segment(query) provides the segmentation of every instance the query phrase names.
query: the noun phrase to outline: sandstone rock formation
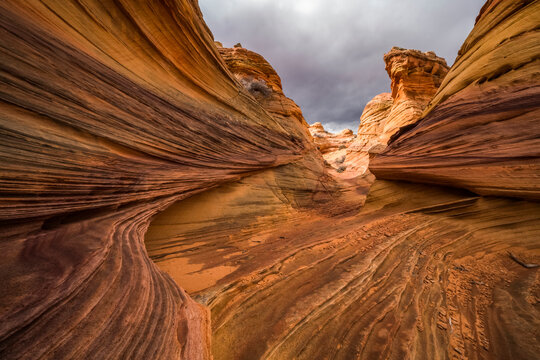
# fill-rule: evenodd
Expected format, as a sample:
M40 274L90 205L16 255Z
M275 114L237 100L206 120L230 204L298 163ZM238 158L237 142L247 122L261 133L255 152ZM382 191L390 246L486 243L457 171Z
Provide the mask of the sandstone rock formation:
M358 128L357 137L354 143L355 150L360 151L366 151L370 148L380 143L380 136L383 132L385 126L385 122L392 108L393 103L393 99L390 93L382 93L373 98L366 106L360 119L360 124Z
M307 128L308 126L302 114L301 110L295 102L284 95L280 77L269 63L260 55L254 52L241 47L241 45L233 48L218 48L220 53L229 69L249 93L254 96L261 105L275 117L288 118L301 124ZM297 124L293 124L292 128L298 128Z
M394 47L390 52L384 55L384 59L386 66L386 70L391 80L392 97L394 101L391 109L385 122L381 135L381 143L386 144L389 138L401 127L411 124L420 118L424 109L435 94L441 84L449 69L444 59L436 56L435 52L423 52L416 50L410 50Z
M325 130L323 126L319 121L309 127L309 130L317 147L323 155L323 157L328 165L340 173L346 170L346 166L345 163L348 151L347 150L352 143L356 136L354 134L351 129L345 129L336 134L331 133Z
M168 275L158 269L145 252L143 237L151 217L176 201L261 170L292 164L281 168L280 185L294 194L297 176L316 184L295 197L306 201L329 189L324 184L324 167L303 124L285 122L273 117L233 78L217 50L195 1L88 1L59 1L37 2L3 1L0 5L0 101L1 203L0 212L3 258L0 268L0 278L3 288L0 298L0 358L70 358L118 358L209 359L209 320L207 310L194 302Z
M320 209L293 214L278 201L263 201L276 209L273 219L269 211L255 221L246 216L223 216L245 208L256 207L257 196L227 186L179 203L157 217L148 234L149 247L155 246L157 256L170 256L167 239L172 236L183 246L177 248L177 276L192 282L191 290L197 300L208 305L212 311L213 353L216 359L312 359L324 356L338 359L359 358L421 359L476 358L492 359L511 358L523 359L534 358L540 349L535 333L540 323L537 307L540 284L536 271L519 263L540 265L540 254L537 240L540 235L540 206L536 203L510 199L483 198L468 192L422 185L378 180L373 184L365 205L358 214L335 216ZM321 144L328 136L320 124L313 124L311 134L321 134ZM255 181L250 188L256 189L269 180L248 178L242 181ZM189 217L194 208L206 203L202 216ZM224 208L216 211L211 205L216 196Z
M449 358L520 359L534 358L540 348L534 334L540 323L537 308L540 284L538 270L524 268L509 256L509 251L527 263L540 264L540 253L537 240L540 235L540 204L508 199L482 198L466 192L417 184L375 181L362 211L337 216L319 209L293 214L278 201L246 192L242 185L225 186L178 203L157 216L146 238L157 256L176 257L176 265L169 270L185 283L196 300L209 306L212 314L213 354L215 359L318 359L323 356L336 358L443 359ZM262 211L262 217L238 216L238 209L249 215L258 202L274 208L275 212ZM168 249L172 240L180 244L173 252ZM267 181L261 179L250 188L255 190Z
M540 116L539 100L540 96L540 35L537 28L540 21L540 1L488 1L482 11L473 30L461 48L459 55L422 119L413 125L402 129L389 148L375 159L369 167L378 178L397 179L441 184L466 188L480 194L502 195L536 199L540 199L540 128L537 123Z
M368 170L369 160L369 150L374 147L381 145L381 138L386 120L392 108L393 100L390 93L382 93L373 98L366 106L360 119L360 124L358 128L357 136L350 145L347 150L346 159L347 157L347 169L358 176L364 174Z
M401 127L411 124L420 118L422 113L440 85L448 70L445 60L437 56L432 52L425 53L417 50L410 50L394 47L384 57L387 72L391 80L391 87L392 93L382 93L373 98L366 106L360 120L357 137L348 149L348 168L359 176L367 171L369 163L369 152L372 147L379 149L386 144L391 136Z
M317 124L311 137L301 115L282 93L279 78L264 59L240 47L219 51L194 0L164 1L51 0L44 2L0 1L0 186L0 245L3 257L0 266L0 359L237 359L449 359L534 359L540 351L539 337L540 203L510 198L483 197L465 190L406 182L373 180L372 176L349 181L335 171L327 172L313 139L333 143L325 151L354 135L349 131L332 138ZM537 96L538 34L531 22L538 23L539 1L488 1L459 58L425 117L412 129L402 131L374 161L374 172L379 176L465 187L474 170L501 177L478 179L481 188L506 189L495 193L520 196L518 181L534 189L536 136L532 121L539 109L528 96ZM273 90L268 97L244 84L242 79L250 78ZM507 69L506 61L517 67L494 78L491 69ZM370 146L368 153L379 153L382 145ZM478 156L468 160L466 150Z

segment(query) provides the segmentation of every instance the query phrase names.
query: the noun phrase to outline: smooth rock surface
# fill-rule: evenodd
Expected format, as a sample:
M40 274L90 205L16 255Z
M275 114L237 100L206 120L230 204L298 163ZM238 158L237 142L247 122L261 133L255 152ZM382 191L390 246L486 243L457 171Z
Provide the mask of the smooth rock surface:
M356 137L347 149L347 169L352 172L359 175L366 173L369 163L369 150L378 145L382 145L381 138L384 128L385 122L392 108L393 103L393 99L390 93L383 93L374 97L366 106L362 114Z

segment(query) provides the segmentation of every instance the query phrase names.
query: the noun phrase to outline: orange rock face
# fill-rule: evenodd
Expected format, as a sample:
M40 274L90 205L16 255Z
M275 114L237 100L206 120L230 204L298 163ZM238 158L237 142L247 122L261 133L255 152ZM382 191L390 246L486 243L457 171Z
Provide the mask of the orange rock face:
M386 120L392 108L393 103L393 99L390 93L383 93L373 98L366 106L360 119L360 124L358 128L357 137L355 141L355 150L362 151L366 151L370 148L380 143L379 138L383 131Z
M332 354L339 359L357 358L370 360L383 354L386 358L443 359L464 354L472 358L499 359L511 356L521 359L534 356L540 348L534 334L540 323L536 310L540 285L536 269L523 267L509 256L508 251L525 263L540 264L540 253L537 240L540 235L540 204L510 199L483 198L467 192L424 185L376 180L371 188L365 204L360 210L344 212L340 200L299 212L282 200L283 190L272 194L264 190L271 181L266 172L180 201L156 217L147 234L147 242L156 256L168 259L170 273L185 284L193 297L210 308L212 316L212 346L214 359L315 359Z
M298 112L283 94L277 75L263 58L242 48L218 50L194 0L162 1L51 0L44 2L0 1L0 250L0 359L278 359L534 359L540 351L538 336L540 204L520 199L485 197L462 190L417 183L376 180L370 175L352 180L335 171L327 172L317 145L328 144L325 155L352 148L352 131L331 135L315 123L312 137ZM535 189L537 133L531 124L537 113L538 67L538 2L488 1L457 62L417 128L407 130L373 161L376 175L469 187L473 170L482 172L476 184L502 190L495 193L517 195L518 182ZM391 101L385 94L366 109L363 124L379 131ZM360 138L370 154L382 151L368 130ZM421 97L402 85L404 95Z
M444 59L436 56L434 52L429 52L425 53L417 50L408 50L394 47L390 52L384 55L384 59L386 66L386 70L391 80L392 97L394 101L392 107L384 124L381 135L381 142L386 144L389 138L401 127L411 124L420 118L424 109L435 94L447 73L449 69Z
M392 93L385 93L377 95L367 104L361 117L357 137L349 147L347 156L349 164L348 169L359 175L363 174L368 170L370 149L380 152L393 134L397 132L399 128L413 123L421 117L423 111L436 92L448 70L445 60L437 56L432 52L423 53L417 50L409 50L395 47L384 56L387 71L392 83Z
M347 169L351 172L357 175L362 175L368 170L369 160L369 150L381 144L381 138L386 120L392 108L393 100L390 93L383 93L373 98L366 106L361 117L357 135L348 148L346 156L347 162Z
M373 161L369 168L380 178L397 179L435 183L466 188L481 194L513 196L540 199L540 129L538 125L540 88L540 65L538 58L540 51L540 37L536 28L540 20L540 2L489 1L482 10L475 27L461 48L459 56L421 120L406 128L402 129L389 148Z
M296 103L284 95L280 77L269 63L260 55L244 48L235 46L234 48L228 48L218 47L219 51L229 69L248 92L257 99L262 106L275 117L288 118L302 124L306 127L308 126L302 114L301 110Z
M315 157L306 160L315 148L305 127L299 122L289 125L272 116L232 77L215 46L195 1L185 0L175 2L89 1L60 1L36 2L5 1L0 4L0 110L0 186L2 190L0 213L3 260L0 265L2 289L0 308L0 355L1 359L30 358L69 359L75 358L210 359L210 322L207 310L194 302L167 274L159 270L146 253L143 237L151 218L174 202L261 170L290 164L277 186L284 187L287 181L296 185L293 174L305 178L307 161L313 185L324 180L324 165ZM307 202L327 188L311 186L296 197Z

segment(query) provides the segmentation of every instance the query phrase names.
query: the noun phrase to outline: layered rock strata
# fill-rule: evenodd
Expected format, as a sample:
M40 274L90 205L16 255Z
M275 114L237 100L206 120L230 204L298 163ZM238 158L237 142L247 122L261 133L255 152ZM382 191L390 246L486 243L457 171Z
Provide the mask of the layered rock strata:
M3 260L0 266L0 278L3 288L0 298L0 355L1 359L28 358L60 359L87 358L111 358L210 359L209 312L193 300L148 258L142 238L152 217L173 203L222 184L264 170L280 167L280 186L289 187L284 192L294 192L297 178L309 178L313 186L302 187L303 193L293 198L304 204L329 192L322 162L305 127L299 121L291 123L270 115L257 100L234 79L214 44L195 1L185 0L175 2L155 1L52 1L40 2L3 1L0 5L0 132L1 194L0 219Z
M356 137L347 149L346 160L347 158L347 170L359 175L363 175L368 170L369 160L369 150L381 144L381 138L386 120L392 108L393 103L393 99L390 93L382 93L373 98L366 106L362 114Z
M0 355L2 359L251 359L385 358L394 359L532 359L540 352L539 329L540 204L517 199L484 197L462 190L415 183L376 180L369 190L371 178L360 179L349 189L329 177L308 131L293 111L283 111L242 84L242 75L222 59L194 1L59 1L35 2L5 1L0 4L0 136L1 234ZM518 181L535 188L534 141L509 125L534 133L529 116L537 114L526 95L535 94L534 70L539 61L526 51L535 48L538 1L519 2L489 0L461 53L459 70L451 72L426 118L395 141L375 159L376 175L468 187L455 176L470 179L472 170L489 170L486 160L500 153L496 178L478 179L478 184L504 190L496 193L516 195ZM477 58L503 63L525 57L534 58L506 74L477 83L473 74L490 70L496 64L469 62ZM469 145L479 152L476 169L462 166ZM504 56L484 51L489 47L505 49ZM525 26L531 30L517 34L512 29ZM440 110L438 122L425 123ZM520 155L527 145L529 164ZM370 153L380 152L380 144L370 147ZM454 164L459 174L447 170ZM519 158L521 168L510 162ZM426 163L416 163L427 154ZM398 152L402 140L405 153Z
M519 200L483 198L467 192L416 184L379 181L374 182L363 209L345 215L322 208L295 214L280 201L261 197L240 185L227 186L199 195L166 210L155 219L147 236L148 245L158 257L176 258L176 265L169 270L188 287L194 298L210 307L212 316L213 354L215 359L317 359L322 357L372 359L516 358L521 359L533 358L540 348L534 333L540 324L537 307L540 285L537 269L521 266L509 254L526 264L540 264L540 253L537 240L540 235L540 205ZM248 178L255 192L268 180ZM255 203L259 200L273 209L269 212ZM250 217L253 208L259 209L262 216ZM179 244L172 253L168 248L172 240Z
M391 93L382 93L373 98L366 106L361 117L357 137L349 147L347 156L350 170L359 175L364 174L368 169L370 148L379 152L381 148L385 146L392 135L397 132L400 127L406 126L418 120L429 102L433 97L448 71L448 67L444 59L436 56L432 51L426 53L416 50L410 50L394 47L384 57L387 72L391 80Z
M360 119L360 124L358 128L356 140L354 142L354 149L358 151L367 151L372 147L380 143L380 137L383 132L385 121L388 117L391 111L394 100L390 93L383 93L376 96L369 102L367 104Z
M441 84L449 69L444 59L439 57L433 52L423 52L416 50L411 50L394 47L384 57L387 72L391 80L391 86L393 102L391 109L384 123L380 138L382 144L386 144L388 140L399 128L410 124L418 120Z
M457 59L421 120L410 126L403 128L388 149L374 159L370 166L371 171L379 178L408 180L467 188L479 194L513 196L534 199L540 199L540 128L537 121L540 116L540 34L537 27L540 22L540 1L511 1L487 1L474 28L463 45Z
M183 243L175 255L184 266L175 267L178 276L193 280L192 292L197 300L209 305L212 313L213 352L215 359L309 359L327 357L338 359L361 358L469 359L534 358L540 349L536 334L540 319L537 309L540 285L537 270L540 260L538 241L540 225L540 209L537 203L511 199L484 198L469 192L419 184L378 181L372 186L365 205L358 213L325 212L320 208L292 215L282 202L263 201L275 205L276 218L268 217L269 211L256 219L262 226L242 215L224 219L221 215L256 206L250 193L222 187L206 199L192 198L194 204L210 204L214 196L220 196L223 209L217 215L205 210L202 219L186 217L194 207L182 202L157 217L147 237L149 247L155 246L157 256L169 257L167 239L161 235L167 230ZM244 180L262 184L270 181L253 177ZM322 126L314 126L314 132L323 132ZM329 207L340 203L330 202Z

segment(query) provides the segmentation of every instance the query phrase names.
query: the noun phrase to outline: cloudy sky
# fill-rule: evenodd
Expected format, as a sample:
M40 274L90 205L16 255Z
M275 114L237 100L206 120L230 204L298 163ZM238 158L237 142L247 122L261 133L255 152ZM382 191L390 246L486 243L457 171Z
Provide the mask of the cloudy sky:
M390 82L381 57L394 46L435 52L446 59L449 65L453 64L459 48L472 28L484 0L250 0L198 0L204 17L216 39L229 48L239 42L246 48L261 54L271 63L282 79L285 94L299 104L308 123L322 122L329 131L339 131L345 128L357 130L359 118L366 103L377 94L390 91Z

